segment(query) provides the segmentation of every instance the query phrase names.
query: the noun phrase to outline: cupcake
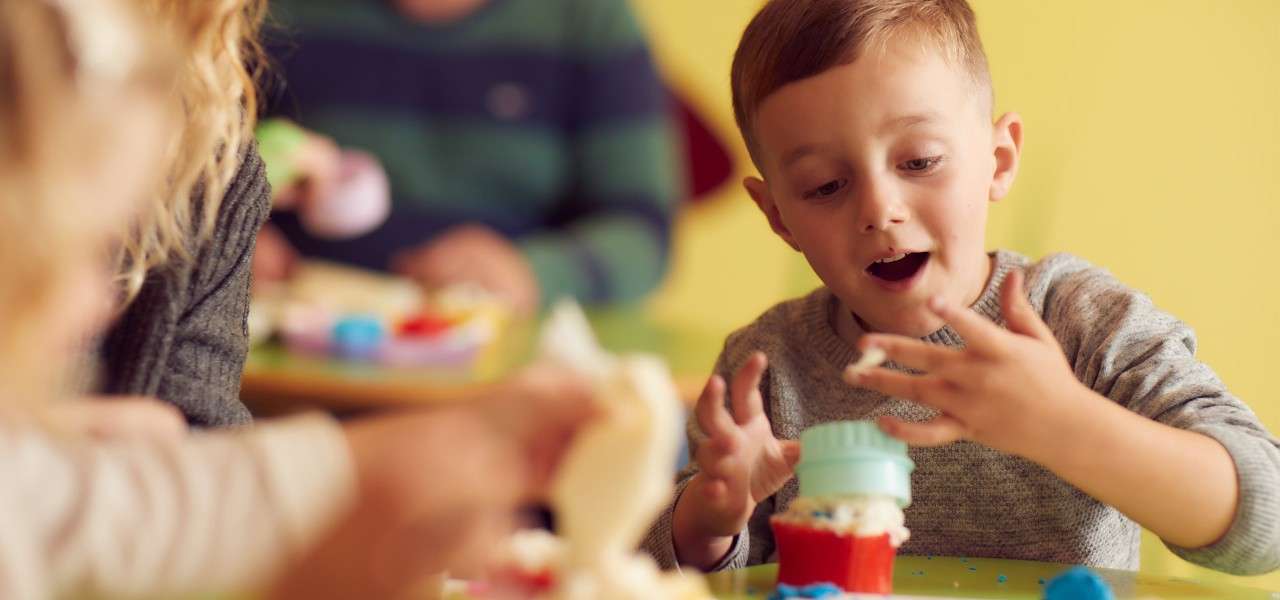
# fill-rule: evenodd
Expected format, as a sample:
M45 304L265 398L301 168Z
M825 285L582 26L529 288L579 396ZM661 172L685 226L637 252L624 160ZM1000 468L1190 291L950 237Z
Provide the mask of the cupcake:
M834 422L811 428L801 435L801 460L796 469L799 482L799 496L785 512L774 516L771 521L779 558L778 584L798 587L830 582L849 593L889 594L892 590L893 563L897 548L909 537L901 509L910 503L910 476L915 464L907 457L905 444L885 435L872 422Z

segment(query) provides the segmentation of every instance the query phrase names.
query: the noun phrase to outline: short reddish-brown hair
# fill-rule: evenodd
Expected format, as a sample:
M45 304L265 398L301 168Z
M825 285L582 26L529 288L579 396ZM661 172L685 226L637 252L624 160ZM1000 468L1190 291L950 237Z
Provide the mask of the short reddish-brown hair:
M953 64L966 70L975 84L990 94L990 77L974 14L966 0L770 0L747 26L734 57L731 80L735 118L752 156L759 164L753 129L755 113L766 98L787 84L817 75L831 68L854 62L873 44L882 45L896 36L909 35L931 45Z

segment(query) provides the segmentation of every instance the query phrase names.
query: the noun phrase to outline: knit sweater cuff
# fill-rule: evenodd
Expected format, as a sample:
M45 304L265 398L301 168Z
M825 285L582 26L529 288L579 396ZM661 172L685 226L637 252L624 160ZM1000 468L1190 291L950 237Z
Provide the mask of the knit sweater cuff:
M651 529L644 544L645 548L662 569L673 569L679 571L681 568L674 545L674 509L693 478L689 477L677 483L672 502L665 510ZM721 559L707 571L712 572L742 567L746 566L748 531L744 528L733 540L729 549Z
M1208 546L1196 549L1181 548L1165 542L1173 553L1190 562L1220 571L1241 575L1257 575L1280 568L1280 507L1275 500L1280 494L1280 454L1269 441L1241 434L1237 428L1219 424L1209 424L1190 428L1191 430L1212 437L1226 448L1235 464L1239 487L1239 497L1236 515L1227 533L1218 541Z

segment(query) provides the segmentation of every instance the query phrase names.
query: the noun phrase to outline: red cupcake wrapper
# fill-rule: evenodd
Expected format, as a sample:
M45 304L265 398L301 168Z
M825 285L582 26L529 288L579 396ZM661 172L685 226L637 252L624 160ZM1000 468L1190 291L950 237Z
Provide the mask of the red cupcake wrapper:
M774 518L771 522L779 557L778 583L801 586L817 583L834 583L849 593L888 594L892 592L893 564L896 552L887 533L878 536L862 537L836 533L832 531L793 524Z

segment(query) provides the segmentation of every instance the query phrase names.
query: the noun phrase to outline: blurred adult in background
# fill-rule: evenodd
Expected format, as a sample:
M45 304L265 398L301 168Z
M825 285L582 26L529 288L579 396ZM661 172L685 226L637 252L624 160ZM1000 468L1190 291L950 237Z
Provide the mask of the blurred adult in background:
M432 288L458 283L478 283L525 312L565 295L591 304L639 299L661 282L667 260L673 209L684 188L669 103L639 27L625 0L278 0L272 4L267 46L284 86L273 94L273 114L284 115L319 135L306 143L312 190L323 190L335 163L325 138L373 153L387 170L393 203L389 218L376 230L350 239L328 239L308 233L295 212L277 212L262 233L254 268L257 278L284 277L296 253L405 274Z

